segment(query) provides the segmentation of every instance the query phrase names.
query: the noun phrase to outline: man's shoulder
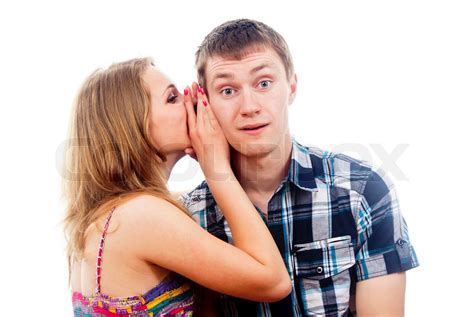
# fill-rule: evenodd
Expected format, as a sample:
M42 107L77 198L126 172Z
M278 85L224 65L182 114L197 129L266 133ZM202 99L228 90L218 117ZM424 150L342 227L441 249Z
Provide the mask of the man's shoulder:
M309 156L315 176L319 183L321 183L327 186L338 187L362 193L367 182L374 172L372 165L366 161L358 159L342 153L323 150L320 147L299 145L301 150Z

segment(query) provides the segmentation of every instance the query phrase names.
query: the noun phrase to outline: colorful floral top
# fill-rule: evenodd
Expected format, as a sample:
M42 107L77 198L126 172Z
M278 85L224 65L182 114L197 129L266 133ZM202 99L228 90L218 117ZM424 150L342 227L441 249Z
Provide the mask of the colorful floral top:
M94 296L85 296L78 292L73 292L72 297L74 316L86 317L107 316L144 316L148 317L163 316L178 316L183 317L192 316L195 312L194 293L188 280L178 274L172 273L156 286L144 294L130 297L111 297L101 293L100 283L103 249L106 235L110 220L114 210L113 208L105 223L99 248L97 263L96 281L97 285Z

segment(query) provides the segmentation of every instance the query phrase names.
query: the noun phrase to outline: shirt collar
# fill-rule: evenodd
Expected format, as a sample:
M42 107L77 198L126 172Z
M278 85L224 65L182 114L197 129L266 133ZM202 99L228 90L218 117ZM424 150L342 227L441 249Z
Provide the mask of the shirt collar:
M298 187L304 190L311 191L318 191L317 184L318 170L323 167L317 165L321 165L315 155L311 155L309 149L301 145L292 138L292 151L289 171L288 180L293 183Z

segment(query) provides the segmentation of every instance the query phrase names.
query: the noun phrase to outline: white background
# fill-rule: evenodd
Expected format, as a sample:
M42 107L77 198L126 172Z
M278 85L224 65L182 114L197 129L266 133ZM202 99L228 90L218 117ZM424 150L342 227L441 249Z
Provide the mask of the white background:
M472 308L473 285L472 262L473 201L472 134L472 109L474 105L474 9L469 1L241 1L129 1L76 1L27 1L3 2L0 6L0 126L1 130L0 195L1 226L0 299L2 316L25 316L32 313L42 316L68 316L72 314L64 248L65 244L60 223L65 208L60 195L61 144L65 140L73 97L85 77L98 67L137 56L152 56L160 68L170 75L180 88L194 80L194 52L202 39L211 29L226 20L243 17L258 19L273 27L285 37L292 51L299 82L298 96L290 111L290 129L300 142L329 150L342 149L351 155L371 161L375 167L385 164L371 145L375 144L389 154L404 144L408 145L394 162L401 172L390 175L397 186L401 204L421 266L408 272L406 316L445 316L468 315ZM182 160L168 185L174 190L190 189L202 179L197 166L188 160Z

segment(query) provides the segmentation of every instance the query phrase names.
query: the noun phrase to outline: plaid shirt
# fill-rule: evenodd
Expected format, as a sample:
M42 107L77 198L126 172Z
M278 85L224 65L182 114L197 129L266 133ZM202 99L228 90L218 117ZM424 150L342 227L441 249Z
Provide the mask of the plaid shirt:
M266 223L283 257L292 282L292 292L285 299L272 303L259 303L221 295L220 305L221 312L226 316L355 316L355 285L359 281L396 272L406 271L419 265L415 252L410 243L406 224L401 214L393 185L364 163L341 154L334 154L317 149L305 147L293 141L293 145L289 173L269 201ZM232 244L232 235L225 217L213 198L208 186L204 181L199 187L181 197L185 206L200 225L213 235Z

